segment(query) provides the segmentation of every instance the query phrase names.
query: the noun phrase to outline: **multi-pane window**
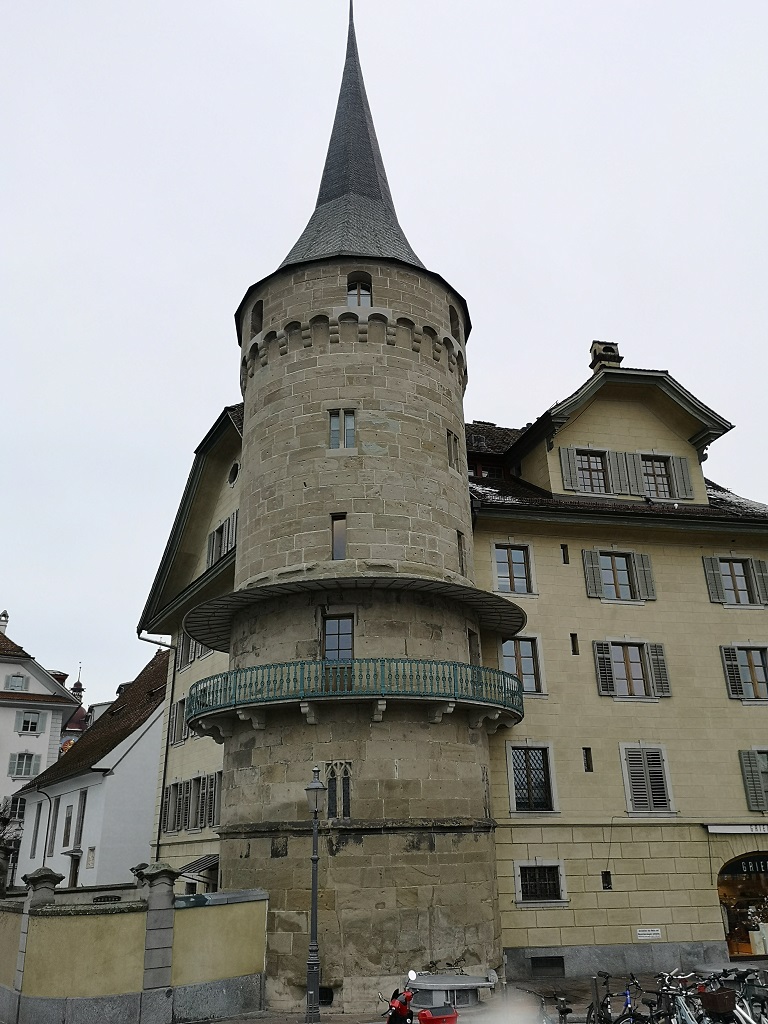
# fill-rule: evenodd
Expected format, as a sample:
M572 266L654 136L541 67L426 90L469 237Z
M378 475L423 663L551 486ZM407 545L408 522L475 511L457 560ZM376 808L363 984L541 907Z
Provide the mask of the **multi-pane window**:
M663 644L628 642L611 642L595 641L594 649L599 694L617 697L667 697L672 695Z
M745 557L715 557L703 557L704 570L711 602L735 606L743 605L768 604L768 564L765 560Z
M532 580L530 566L529 550L527 546L495 545L495 556L497 583L498 590L507 593L532 593Z
M585 492L596 493L606 493L608 490L605 457L603 453L588 451L576 451L576 468L578 489Z
M669 463L669 458L653 456L641 456L641 463L644 491L646 495L652 498L668 498L672 497Z
M350 661L353 656L353 616L328 616L323 621L323 658L327 661Z
M542 691L536 639L517 637L504 641L502 645L502 669L516 676L522 681L524 693L537 693Z
M24 821L26 800L24 797L15 796L11 799L10 816L12 820L20 821Z
M29 689L29 678L21 674L15 673L6 677L5 685L5 689L15 691L25 691Z
M660 748L627 744L623 748L628 805L628 810L642 812L668 811L672 809L663 750Z
M230 551L236 547L238 515L238 509L229 515L227 519L208 535L207 557L206 564L208 568L214 565Z
M583 549L582 554L584 566L587 595L608 600L655 600L656 593L650 558L647 554L606 550Z
M329 449L353 448L356 446L355 425L355 410L331 410L329 414Z
M187 738L189 734L188 726L185 715L186 705L186 698L183 698L171 705L169 712L168 739L170 744L176 744L184 742Z
M335 514L331 516L331 556L333 560L340 560L346 558L346 537L347 519L346 514Z
M372 307L372 285L369 275L351 275L348 279L347 292L347 305L351 307Z
M21 778L30 778L39 774L40 768L41 756L28 752L10 754L9 763L8 775L12 777Z
M513 811L553 811L553 800L550 773L549 751L546 747L524 746L519 747L508 745L509 768L512 781Z
M460 469L460 449L458 436L450 430L447 430L447 441L448 463L451 468Z
M22 711L21 732L37 734L40 730L40 712L32 711Z
M749 647L722 646L721 649L729 696L747 700L768 700L768 650L764 647Z
M531 902L561 900L563 898L560 865L522 865L518 866L519 878L519 899L523 902Z
M325 771L327 790L327 815L329 819L350 817L351 781L351 762L344 761L326 763Z

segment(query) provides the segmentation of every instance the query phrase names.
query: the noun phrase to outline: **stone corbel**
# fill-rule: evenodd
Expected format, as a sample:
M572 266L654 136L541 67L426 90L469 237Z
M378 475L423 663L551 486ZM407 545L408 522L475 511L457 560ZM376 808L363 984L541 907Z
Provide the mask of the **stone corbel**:
M452 713L455 708L455 701L448 701L438 703L429 707L428 712L427 711L429 724L440 724L444 715Z
M251 723L252 727L257 730L264 730L266 725L266 715L264 709L248 708L242 708L237 710L237 715L240 720Z
M319 724L320 716L319 707L317 703L310 701L302 701L300 704L300 711L305 716L307 725L315 725Z
M218 744L223 744L225 739L233 736L233 723L225 719L220 719L213 721L203 719L194 726L196 732L203 736L209 736Z
M471 717L469 723L470 727L476 729L481 728L486 720L489 720L489 724L496 722L501 713L500 710L494 710L489 709L479 711L475 716ZM495 732L497 725L494 725L493 728L488 730Z
M384 713L386 709L387 704L386 700L378 700L373 703L372 722L382 722Z

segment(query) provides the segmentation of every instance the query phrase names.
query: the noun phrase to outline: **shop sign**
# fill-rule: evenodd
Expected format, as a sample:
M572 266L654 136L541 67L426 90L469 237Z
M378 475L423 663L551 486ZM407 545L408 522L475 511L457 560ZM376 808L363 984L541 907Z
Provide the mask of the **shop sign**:
M661 940L661 928L655 928L647 927L645 928L638 928L636 931L637 940Z
M710 834L768 834L768 823L754 823L752 824L728 825L706 825L707 829Z

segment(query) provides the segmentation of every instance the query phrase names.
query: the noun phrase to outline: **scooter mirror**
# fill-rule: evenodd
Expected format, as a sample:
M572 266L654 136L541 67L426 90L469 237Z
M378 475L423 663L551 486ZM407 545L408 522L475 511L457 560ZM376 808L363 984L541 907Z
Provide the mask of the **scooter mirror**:
M412 969L408 971L408 978L410 982L412 982L416 980L417 976L416 972Z

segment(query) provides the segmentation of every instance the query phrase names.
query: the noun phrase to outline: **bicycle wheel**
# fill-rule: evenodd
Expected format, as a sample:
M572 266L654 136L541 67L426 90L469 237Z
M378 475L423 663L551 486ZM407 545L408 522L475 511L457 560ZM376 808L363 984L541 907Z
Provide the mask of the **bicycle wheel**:
M614 1024L650 1024L651 1020L650 1014L644 1010L641 1011L634 1007L632 1009L623 1014L614 1021Z

